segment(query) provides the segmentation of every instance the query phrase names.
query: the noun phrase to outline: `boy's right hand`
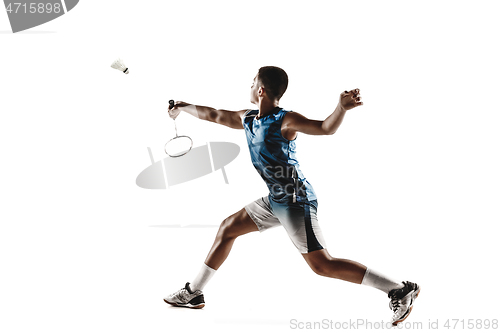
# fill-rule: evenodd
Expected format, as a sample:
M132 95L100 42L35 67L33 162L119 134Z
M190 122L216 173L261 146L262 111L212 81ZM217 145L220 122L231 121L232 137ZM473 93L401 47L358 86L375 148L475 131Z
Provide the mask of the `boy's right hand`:
M182 102L180 101L177 101L172 108L169 104L168 113L169 111L169 116L175 120L178 116L182 110L179 108L184 107L190 105L189 103Z

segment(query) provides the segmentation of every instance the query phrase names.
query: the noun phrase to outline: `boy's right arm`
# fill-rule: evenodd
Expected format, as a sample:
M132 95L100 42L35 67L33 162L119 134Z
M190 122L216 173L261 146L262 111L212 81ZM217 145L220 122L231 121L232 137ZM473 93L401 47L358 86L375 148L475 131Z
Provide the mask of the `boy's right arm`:
M211 108L209 107L194 105L183 102L176 102L173 108L169 108L169 113L170 117L174 119L178 116L181 111L188 113L200 119L209 121L230 127L236 129L243 129L242 119L244 114L247 110L235 111L231 111Z

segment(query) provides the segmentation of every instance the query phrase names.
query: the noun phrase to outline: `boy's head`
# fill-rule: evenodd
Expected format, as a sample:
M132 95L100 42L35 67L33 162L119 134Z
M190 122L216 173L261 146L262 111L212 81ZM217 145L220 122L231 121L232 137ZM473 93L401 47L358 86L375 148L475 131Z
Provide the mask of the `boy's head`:
M271 100L275 100L279 101L283 95L287 88L288 84L288 77L286 73L283 69L277 67L271 66L267 66L259 69L258 73L254 79L254 82L252 86L251 103L258 103L258 99L260 88L263 88L261 93L266 95Z

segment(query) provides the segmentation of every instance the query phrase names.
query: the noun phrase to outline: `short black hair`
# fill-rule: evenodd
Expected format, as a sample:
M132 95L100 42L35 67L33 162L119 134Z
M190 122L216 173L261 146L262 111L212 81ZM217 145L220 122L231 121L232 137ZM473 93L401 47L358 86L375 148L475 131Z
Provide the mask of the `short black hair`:
M277 99L279 100L283 95L287 88L288 84L288 76L284 70L280 68L272 66L266 66L260 68L258 74L258 79L262 85L265 89L268 97Z

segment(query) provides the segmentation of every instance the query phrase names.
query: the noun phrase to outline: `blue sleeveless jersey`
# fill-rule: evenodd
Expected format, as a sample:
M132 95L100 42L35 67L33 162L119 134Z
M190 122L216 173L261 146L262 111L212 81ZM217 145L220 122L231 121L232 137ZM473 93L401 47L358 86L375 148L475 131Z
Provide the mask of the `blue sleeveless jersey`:
M296 145L295 140L288 140L283 137L281 133L281 129L283 118L289 112L280 108L276 108L272 113L260 119L256 119L259 110L249 110L244 115L243 124L245 131L252 162L254 166L268 186L270 193L270 197L277 202L300 202L317 200L315 193L311 185L306 179L299 168L299 164L296 158Z

